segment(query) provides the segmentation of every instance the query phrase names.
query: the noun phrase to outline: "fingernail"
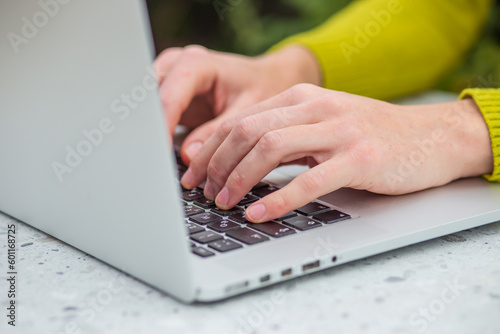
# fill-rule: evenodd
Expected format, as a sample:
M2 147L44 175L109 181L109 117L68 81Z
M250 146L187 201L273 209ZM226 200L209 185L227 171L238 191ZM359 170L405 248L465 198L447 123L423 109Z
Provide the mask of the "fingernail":
M198 141L189 145L186 150L186 154L191 161L196 155L204 143Z
M217 197L216 199L216 203L218 206L227 207L227 206L229 202L229 192L226 186L220 192Z
M255 204L257 205L250 206L246 211L246 216L251 219L249 220L256 221L260 221L263 217L265 213L266 209L266 207L262 204Z
M193 176L190 168L186 171L181 179L181 183L183 187L187 189L191 189L193 187L192 182L193 184Z
M215 194L214 190L210 182L207 179L204 190L205 197L211 200L214 200Z

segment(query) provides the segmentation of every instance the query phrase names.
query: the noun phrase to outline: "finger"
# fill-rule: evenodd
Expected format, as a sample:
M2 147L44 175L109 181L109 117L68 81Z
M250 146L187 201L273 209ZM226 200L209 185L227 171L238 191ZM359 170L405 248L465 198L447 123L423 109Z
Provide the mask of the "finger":
M181 180L184 187L189 188L195 187L204 181L207 176L207 168L211 158L230 133L236 124L242 119L248 116L268 110L292 105L301 99L311 98L318 95L318 87L311 85L297 85L290 89L288 95L283 93L275 97L257 104L242 111L222 122L216 131L205 143L198 153L190 163L190 167ZM205 196L210 199L215 199L216 194L210 182L207 182L205 189Z
M209 136L200 147L197 143L196 146L197 152L192 152L194 153L189 164L189 167L181 179L181 183L185 189L191 189L199 185L206 179L207 173L207 166L211 157L224 139L229 133L233 126L237 121L237 117L229 115L224 117L220 116L221 120L214 121L216 129L213 134ZM207 128L203 134L206 136L211 129ZM187 145L191 146L197 142L195 141L185 145L187 151ZM204 191L211 187L208 181ZM215 199L209 196L205 193L208 199Z
M182 48L168 48L160 53L156 59L154 63L154 67L157 78L159 85L161 85L168 73L174 65L179 58L182 53Z
M184 163L189 166L192 160L197 154L200 150L205 142L216 130L219 126L225 119L218 117L201 125L192 131L184 140L181 147L181 156Z
M257 223L264 222L275 219L312 201L323 195L343 187L349 186L354 178L354 169L350 163L350 159L340 156L329 160L299 175L287 185L281 189L272 193L251 205L246 211L246 216L248 220Z
M306 102L316 97L325 93L325 90L316 86L309 84L299 84L290 88L279 94L261 102L250 107L246 109L247 115L259 113L266 110L276 109L277 108L291 106Z
M179 122L183 112L188 108L195 96L209 92L212 88L216 80L217 72L215 66L210 60L209 53L199 48L190 47L183 52L182 56L165 78L160 88L160 95L163 107L166 114L171 134L175 133L175 128Z
M297 143L299 139L312 145L308 140L313 133L292 132L295 126L315 123L320 121L318 113L311 113L305 112L305 106L300 105L290 107L271 110L249 116L240 121L232 130L228 136L221 144L213 155L207 167L207 177L215 194L219 193L236 166L252 151L251 157L255 159L253 163L268 169L268 165L262 166L262 160L272 156L275 164L272 168L276 167L282 158L276 150L291 149L290 143ZM251 163L247 163L245 167L252 171L253 167ZM275 131L280 129L289 129L285 131ZM258 179L252 186L258 183Z
M235 206L251 189L256 184L281 163L297 160L311 155L315 152L320 152L326 149L332 149L333 143L326 143L324 135L318 125L300 125L272 131L265 134L254 147L231 172L221 191L216 198L216 202L219 207L226 210Z
M210 159L241 117L246 115L246 110L238 112L240 106L246 105L245 98L237 102L229 109L209 123L207 128L200 128L199 132L195 132L189 137L185 141L181 150L181 154L184 161L189 162L189 167L181 180L182 185L187 189L191 189L199 185L206 179L207 173L207 166ZM204 194L210 199L214 199L213 195ZM208 182L208 186L205 186L206 191L212 187ZM188 157L188 148L190 151Z
M185 139L181 148L181 155L184 162L188 167L191 162L207 139L212 135L223 122L233 115L234 115L244 109L253 102L244 96L240 96L234 103L225 110L224 109L222 114L215 118L207 121L203 124L195 128Z

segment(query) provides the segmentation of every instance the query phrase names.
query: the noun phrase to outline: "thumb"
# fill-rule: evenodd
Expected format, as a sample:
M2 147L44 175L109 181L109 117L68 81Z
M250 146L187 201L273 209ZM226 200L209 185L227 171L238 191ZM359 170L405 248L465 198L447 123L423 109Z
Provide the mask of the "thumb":
M193 158L194 158L205 142L217 129L223 121L222 117L218 117L201 125L194 129L186 138L183 143L181 147L181 157L184 163L188 166Z

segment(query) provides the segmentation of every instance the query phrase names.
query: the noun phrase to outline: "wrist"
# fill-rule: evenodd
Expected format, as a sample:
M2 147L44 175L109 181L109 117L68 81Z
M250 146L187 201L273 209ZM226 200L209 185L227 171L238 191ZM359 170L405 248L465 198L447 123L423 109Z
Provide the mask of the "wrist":
M308 83L321 86L322 82L322 75L320 66L314 54L308 48L298 45L293 45L258 57L255 59L267 68L270 76L279 80L285 85L284 89L290 88L292 86L301 83Z
M465 99L453 103L452 111L449 115L448 119L454 135L453 139L455 143L455 162L460 162L461 169L459 177L469 177L492 173L493 167L493 158L490 138L488 128L484 119L476 103L471 99Z

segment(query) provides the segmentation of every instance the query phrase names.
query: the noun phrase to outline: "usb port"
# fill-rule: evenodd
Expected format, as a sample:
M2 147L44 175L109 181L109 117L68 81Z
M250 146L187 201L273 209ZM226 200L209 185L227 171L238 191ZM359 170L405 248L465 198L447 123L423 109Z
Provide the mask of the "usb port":
M264 275L266 276L262 276L260 279L260 282L263 283L270 281L271 276L269 275Z
M249 284L248 281L244 281L246 282L242 282L231 285L226 287L225 291L229 293L230 292L231 292L244 289L244 288L248 287Z
M290 276L292 274L292 270L293 269L289 268L287 269L286 269L281 272L281 276L283 277Z
M318 259L317 261L306 264L302 266L302 270L305 271L312 270L310 269L318 268L320 266L320 262Z

